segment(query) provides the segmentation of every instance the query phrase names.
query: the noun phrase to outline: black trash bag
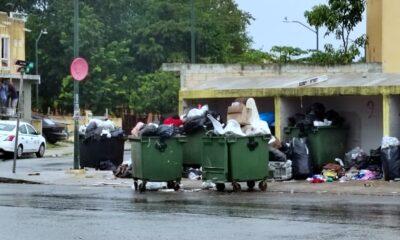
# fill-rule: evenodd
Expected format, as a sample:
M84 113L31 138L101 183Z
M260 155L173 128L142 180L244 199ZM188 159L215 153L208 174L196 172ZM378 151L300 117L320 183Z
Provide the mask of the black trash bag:
M95 121L91 121L86 128L86 133L93 131L98 127L96 122Z
M109 133L111 133L111 137L123 138L124 136L124 132L123 130L118 128L119 129L117 129L113 131Z
M301 122L305 120L305 115L300 113L296 113L293 117L289 117L288 120L289 121L288 125L291 127L295 127L297 124L297 123Z
M109 170L114 172L114 170L115 172L117 168L111 160L107 160L105 161L101 161L99 165L99 169L102 170Z
M383 169L384 178L386 181L393 180L397 178L400 178L400 150L399 146L390 146L390 147L382 149L381 152L382 169Z
M344 123L344 118L341 117L337 112L333 110L330 110L325 113L325 117L324 118L330 121L332 121L332 126L342 126Z
M157 126L153 124L148 124L139 131L139 136L157 136Z
M353 149L345 154L344 161L344 167L347 171L348 170L353 167L360 170L362 169L366 169L366 168L369 164L368 156L367 155L361 148L357 147Z
M174 136L176 132L176 128L175 126L165 125L160 125L157 129L157 136L158 136L165 139L168 138L172 137Z
M201 130L205 130L206 123L208 119L205 115L201 115L203 116L197 116L190 118L186 120L183 126L183 132L187 134L192 134L197 132Z
M316 102L318 103L314 103L307 109L306 114L312 116L312 120L313 119L317 121L323 121L325 113L325 106L323 104Z
M287 161L287 157L285 153L284 153L278 149L271 147L269 148L270 156L270 161L286 162Z
M307 138L293 138L290 144L291 151L290 158L292 160L292 164L293 178L296 179L305 179L309 177L313 174L312 169L312 164L311 157L309 154L309 149L307 145Z

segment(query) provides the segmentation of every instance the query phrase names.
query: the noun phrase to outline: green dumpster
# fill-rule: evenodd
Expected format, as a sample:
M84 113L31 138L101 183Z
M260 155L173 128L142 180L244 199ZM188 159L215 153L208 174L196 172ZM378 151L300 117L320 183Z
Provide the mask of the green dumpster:
M145 191L145 186L148 181L157 182L167 182L169 188L179 189L179 183L181 179L182 171L182 167L183 143L185 143L185 137L176 137L165 139L158 137L130 137L128 138L131 143L131 154L133 170L133 174L135 190L139 190L141 192ZM137 181L139 178L143 182L138 186Z
M184 143L183 150L183 165L185 166L197 168L201 166L202 156L202 138L205 134L204 131L199 131L197 132L192 134L186 135L186 139L187 141L185 145Z
M324 127L314 127L303 132L302 135L304 135L308 138L310 147L309 145L311 159L313 164L313 169L314 173L321 173L323 166L329 163L335 162L334 159L337 158L343 159L345 155L346 151L347 143L347 137L348 129L341 127L328 126ZM284 129L284 131L288 138L299 137L300 132L300 128L292 127L288 127Z
M215 183L218 191L223 191L225 187L225 182L232 182L234 192L235 191L240 191L241 187L238 182L246 182L249 189L255 188L255 181L259 181L259 188L264 191L265 191L267 187L266 179L269 173L268 166L269 155L268 152L268 141L270 137L267 135L261 135L257 136L238 137L234 136L222 137L203 137L203 156L202 160L203 176L203 180L209 180Z

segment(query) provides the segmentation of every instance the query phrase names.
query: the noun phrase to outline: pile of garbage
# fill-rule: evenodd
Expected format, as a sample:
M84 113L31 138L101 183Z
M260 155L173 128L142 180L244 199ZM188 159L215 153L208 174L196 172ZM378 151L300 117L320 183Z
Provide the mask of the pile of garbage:
M206 115L211 121L213 128L212 133L216 135L230 135L247 136L251 136L265 134L271 134L269 126L267 122L261 119L254 98L250 98L246 99L238 99L231 104L228 108L227 115L227 121L226 125L223 124L216 119L210 115ZM272 143L275 139L273 137Z
M79 129L80 147L80 163L81 167L90 167L102 170L108 170L115 171L117 170L117 166L121 164L123 160L123 153L125 137L123 130L117 126L110 120L91 119L87 125L81 125Z
M117 137L122 138L124 137L124 133L122 129L123 128L116 127L116 126L112 121L108 119L104 120L96 119L91 119L87 125L81 125L79 128L79 132L80 138L83 138L83 141L86 142L93 140L94 140L98 141L102 139L109 138Z
M207 116L211 116L215 121L221 123L221 118L220 114L214 111L210 110L208 105L202 105L204 106L199 106L196 108L188 108L186 112L181 116L182 122L183 120L182 133L185 135L190 135L195 134L202 131L207 132L207 131L212 129L213 127L212 120Z
M305 114L301 113L298 113L293 116L288 118L289 123L289 127L296 127L305 128L327 126L342 126L344 123L344 119L336 111L332 110L326 111L324 104L318 103L314 103L307 108L306 109Z
M321 174L315 175L306 179L312 183L319 183L337 181L344 182L354 180L378 180L383 178L387 181L392 180L400 180L400 143L398 139L394 137L383 137L381 146L377 149L370 150L370 154L365 153L363 149L357 147L345 154L344 162L337 158L338 164L331 163L327 164Z

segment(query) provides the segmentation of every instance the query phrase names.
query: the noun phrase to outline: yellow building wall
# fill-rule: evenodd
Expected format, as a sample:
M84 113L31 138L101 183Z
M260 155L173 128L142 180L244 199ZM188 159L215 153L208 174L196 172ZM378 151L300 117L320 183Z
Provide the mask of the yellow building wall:
M23 21L21 20L8 17L7 13L0 12L0 36L9 36L9 67L4 67L0 66L0 73L7 74L12 73L10 74L17 73L17 66L15 66L15 61L18 59L25 60L25 30L24 32L25 25Z
M391 73L400 72L400 19L399 15L400 7L400 0L383 0L382 13L382 56L383 70L387 73Z
M367 0L367 34L368 38L367 55L367 62L381 62L385 73L400 73L400 27L400 19L399 15L400 7L400 0Z
M367 62L382 62L382 0L368 0L367 5L367 33L368 37L367 54L366 58Z

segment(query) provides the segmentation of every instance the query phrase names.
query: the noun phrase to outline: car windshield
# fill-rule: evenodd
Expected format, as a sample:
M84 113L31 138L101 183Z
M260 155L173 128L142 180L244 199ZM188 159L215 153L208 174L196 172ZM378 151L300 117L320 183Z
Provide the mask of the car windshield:
M13 131L11 130L15 129L15 125L0 123L0 131Z
M50 119L45 119L44 117L43 121L48 125L56 125L55 122Z

